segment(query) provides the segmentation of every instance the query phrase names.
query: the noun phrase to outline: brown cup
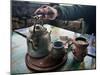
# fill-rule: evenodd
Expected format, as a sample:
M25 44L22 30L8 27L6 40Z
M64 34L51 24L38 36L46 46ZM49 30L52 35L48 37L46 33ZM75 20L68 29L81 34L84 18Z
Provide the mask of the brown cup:
M82 62L87 53L87 46L89 45L86 39L82 37L79 37L74 40L76 41L73 41L73 43L75 47L72 52L73 52L74 56L75 59L81 62Z

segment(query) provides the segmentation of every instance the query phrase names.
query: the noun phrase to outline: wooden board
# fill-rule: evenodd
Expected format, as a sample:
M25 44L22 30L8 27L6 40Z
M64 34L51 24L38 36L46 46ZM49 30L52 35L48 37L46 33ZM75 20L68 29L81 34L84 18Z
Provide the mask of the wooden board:
M50 71L56 69L62 65L63 65L67 58L66 55L64 56L62 60L58 62L54 61L50 61L52 60L52 58L48 58L48 56L44 58L40 59L35 59L31 57L27 54L26 55L26 61L25 59L27 67L32 70L35 71L33 70L40 71Z

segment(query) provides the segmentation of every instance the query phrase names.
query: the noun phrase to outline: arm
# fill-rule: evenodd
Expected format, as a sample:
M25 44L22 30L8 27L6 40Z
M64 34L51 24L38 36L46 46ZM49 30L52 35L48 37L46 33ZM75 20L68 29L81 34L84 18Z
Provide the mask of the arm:
M71 6L59 6L54 9L57 9L58 13L58 18L57 16L56 20L51 20L49 23L52 25L56 25L62 27L64 26L61 26L65 24L63 22L59 22L59 20L67 21L71 21L76 20L82 18L83 18L86 23L85 26L85 32L89 34L94 33L95 35L96 30L95 32L96 28L96 25L95 27L96 23L96 7L94 6L90 6L82 5L78 6L80 5L75 5ZM67 25L66 28L67 30ZM57 23L58 22L60 23Z
M82 6L74 5L70 6L59 6L54 9L57 9L58 13L58 17L56 19L69 20L75 20L81 18L82 18L82 13L83 15L82 11L83 13Z

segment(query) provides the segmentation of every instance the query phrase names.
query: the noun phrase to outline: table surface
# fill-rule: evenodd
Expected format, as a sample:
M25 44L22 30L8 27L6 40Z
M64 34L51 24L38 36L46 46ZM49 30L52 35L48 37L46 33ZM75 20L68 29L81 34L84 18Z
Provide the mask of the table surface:
M13 31L11 38L12 36L11 45L11 73L32 73L36 71L31 72L27 67L25 63L25 56L27 52L27 43L25 38L18 34L14 32ZM96 65L95 58L89 57L91 56L86 56L84 59L84 61L80 63L75 61L73 58L74 56L72 52L70 50L68 53L68 58L64 65L60 68L59 68L56 70L54 71L62 71L77 70L90 69L94 69L96 68L92 67ZM81 34L70 31L55 27L52 26L52 28L50 25L46 25L43 27L46 27L48 31L52 30L51 37L51 41L53 42L57 40L59 40L59 36L68 36L68 38L75 38L76 36L80 36ZM29 30L32 28L27 28L23 29L16 30L23 34L25 34L28 38L29 34Z

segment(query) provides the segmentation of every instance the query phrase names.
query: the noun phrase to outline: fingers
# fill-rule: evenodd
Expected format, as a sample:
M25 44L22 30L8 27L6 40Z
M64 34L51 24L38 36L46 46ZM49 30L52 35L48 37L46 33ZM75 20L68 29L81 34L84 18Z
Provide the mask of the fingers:
M47 10L48 12L48 9L45 8L47 8L47 5L44 5L42 6L35 11L34 14L43 14L44 13L45 15L46 11Z
M42 19L43 19L46 20L44 19L49 20L54 20L57 16L57 10L52 7L45 5L43 6L42 6L35 11L34 14L41 15L42 15Z
M41 6L41 8L45 8L49 6L48 5L45 5Z
M39 8L33 13L36 14L40 14L44 12L41 8Z
M34 12L34 14L38 14L36 13L41 9L39 8Z

